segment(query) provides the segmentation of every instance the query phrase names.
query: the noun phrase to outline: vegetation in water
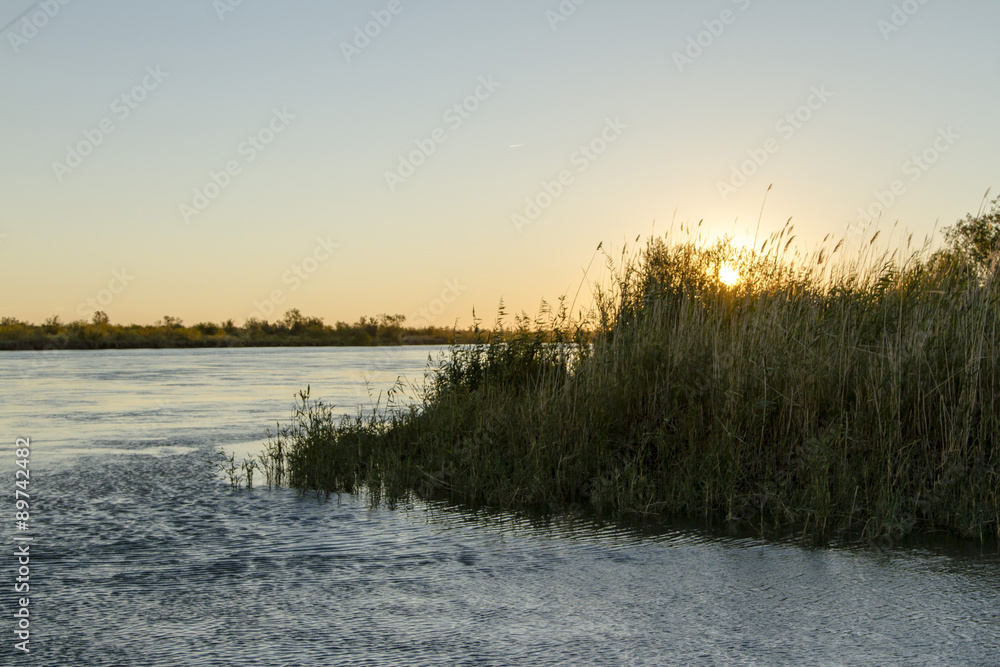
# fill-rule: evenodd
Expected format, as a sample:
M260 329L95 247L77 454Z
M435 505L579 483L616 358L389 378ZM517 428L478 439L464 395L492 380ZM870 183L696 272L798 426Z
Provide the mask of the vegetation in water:
M698 517L814 536L899 537L914 530L940 530L978 539L1000 535L1000 276L1000 198L989 211L970 216L945 232L946 247L911 249L909 240L894 252L876 250L876 233L855 255L844 257L844 242L829 241L808 257L791 252L791 223L758 247L742 249L725 240L710 246L652 238L633 257L607 258L614 279L600 291L595 311L584 321L573 320L562 305L529 322L524 316L477 333L474 344L453 347L413 405L392 401L368 414L336 420L333 408L302 393L291 422L268 439L269 482L328 493L367 491L374 499L392 502L416 496L498 508L586 508L620 517L657 516ZM720 281L722 266L739 280Z
M235 452L227 454L221 447L218 454L221 459L216 465L217 469L225 475L233 489L240 488L244 483L248 490L253 488L254 473L261 468L263 461L260 457L248 457L237 463Z

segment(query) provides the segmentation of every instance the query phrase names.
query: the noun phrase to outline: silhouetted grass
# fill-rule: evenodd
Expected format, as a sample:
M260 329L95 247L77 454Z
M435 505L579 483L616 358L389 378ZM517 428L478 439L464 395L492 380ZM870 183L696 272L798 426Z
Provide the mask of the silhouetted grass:
M476 344L453 347L414 406L388 405L362 416L337 421L331 407L302 394L291 423L270 438L270 482L329 493L369 491L376 500L396 501L414 495L496 508L553 509L579 506L620 516L682 516L798 531L807 535L901 536L915 529L942 530L968 537L1000 536L1000 480L996 439L1000 431L1000 283L992 266L975 268L947 253L905 250L877 255L871 241L852 259L841 258L842 244L828 244L810 257L789 256L790 226L756 250L738 250L724 240L710 247L651 238L637 256L610 263L614 279L600 294L589 324L571 321L562 306L537 323L518 318L513 326L478 333ZM723 260L737 266L743 281L728 288L716 276Z

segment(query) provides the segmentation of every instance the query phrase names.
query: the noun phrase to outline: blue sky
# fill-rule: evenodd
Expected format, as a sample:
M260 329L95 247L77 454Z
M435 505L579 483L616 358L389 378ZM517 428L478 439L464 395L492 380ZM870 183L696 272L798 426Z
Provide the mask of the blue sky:
M406 314L411 323L469 323L472 311L491 321L501 297L511 310L536 311L539 301L574 293L598 242L619 250L637 236L704 219L704 236L751 235L768 185L762 231L775 230L793 216L800 246L807 251L828 234L856 233L860 210L881 211L883 229L897 221L919 238L979 208L985 189L998 184L1000 91L1000 4L984 0L813 3L753 0L685 2L575 0L295 2L221 0L8 2L1 9L0 78L3 94L0 129L0 314L38 321L57 314L65 321L89 316L96 304L118 322L151 322L169 314L189 322L279 316L290 307L334 322L382 312Z

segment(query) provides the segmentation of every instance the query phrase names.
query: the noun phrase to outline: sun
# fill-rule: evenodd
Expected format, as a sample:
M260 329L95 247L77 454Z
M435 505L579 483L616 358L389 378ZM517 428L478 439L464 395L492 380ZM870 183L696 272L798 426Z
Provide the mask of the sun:
M738 283L740 279L738 271L728 262L724 262L719 268L718 275L721 282L728 286L732 286Z

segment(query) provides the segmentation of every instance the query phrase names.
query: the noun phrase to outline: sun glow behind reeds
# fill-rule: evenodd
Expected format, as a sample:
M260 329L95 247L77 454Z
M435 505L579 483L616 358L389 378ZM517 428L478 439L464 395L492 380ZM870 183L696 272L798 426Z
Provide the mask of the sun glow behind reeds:
M740 282L740 275L738 271L729 261L722 263L719 268L718 275L720 281L727 286L733 286Z
M1000 394L1000 275L991 261L994 244L974 245L1000 226L1000 198L991 213L969 218L946 232L950 246L937 252L929 241L914 251L908 234L897 249L874 244L897 235L876 233L846 254L845 240L829 237L812 253L797 251L791 219L754 250L725 237L703 244L695 226L681 225L688 238L650 236L645 246L606 256L611 277L596 289L596 309L583 321L572 320L564 302L532 321L523 315L505 326L502 312L492 331L482 331L478 344L455 347L436 369L421 406L405 413L388 411L336 424L327 406L304 400L291 425L279 433L292 487L340 493L363 489L392 502L414 495L502 509L580 507L621 516L695 516L816 536L899 537L915 529L944 530L971 538L1000 537L1000 493L997 486L1000 409L987 398Z

